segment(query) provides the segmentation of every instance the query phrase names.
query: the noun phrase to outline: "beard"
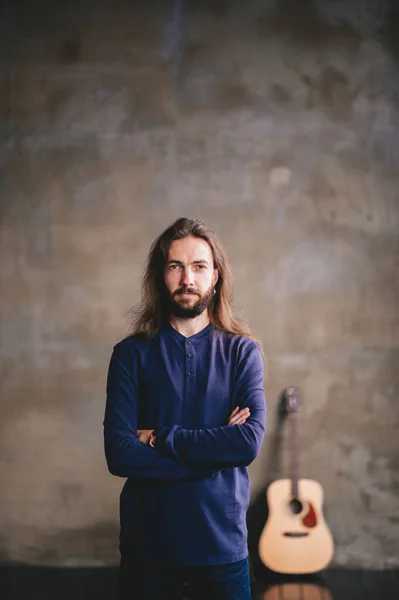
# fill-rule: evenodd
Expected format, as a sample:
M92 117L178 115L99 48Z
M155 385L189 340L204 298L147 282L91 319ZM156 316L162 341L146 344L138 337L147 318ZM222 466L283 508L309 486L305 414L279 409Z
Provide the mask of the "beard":
M211 306L214 297L213 288L211 288L201 295L198 290L191 288L181 288L177 290L172 294L169 294L168 303L170 312L177 318L190 319L194 318L200 315ZM197 294L198 298L195 303L190 306L186 305L180 301L175 299L175 297L185 292L189 292L195 294Z

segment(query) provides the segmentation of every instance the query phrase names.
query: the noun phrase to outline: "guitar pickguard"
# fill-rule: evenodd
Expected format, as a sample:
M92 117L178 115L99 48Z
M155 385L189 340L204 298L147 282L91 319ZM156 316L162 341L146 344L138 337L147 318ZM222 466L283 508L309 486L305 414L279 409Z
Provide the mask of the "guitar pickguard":
M308 504L309 508L308 512L302 520L302 522L306 527L310 528L314 528L317 524L316 512L315 511L311 502L308 501Z

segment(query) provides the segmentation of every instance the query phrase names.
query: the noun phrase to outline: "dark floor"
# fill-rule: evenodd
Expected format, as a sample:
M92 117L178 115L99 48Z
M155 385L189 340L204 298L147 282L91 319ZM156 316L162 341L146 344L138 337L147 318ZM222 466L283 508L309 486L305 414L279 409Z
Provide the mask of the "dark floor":
M276 579L268 582L264 579L258 578L254 583L254 600L391 600L399 600L399 569L387 571L375 571L358 569L330 568L320 575L302 579L280 580Z
M33 567L17 565L10 566L4 565L0 567L0 600L115 600L117 568L75 568ZM328 569L319 577L311 579L284 581L262 574L255 577L253 588L253 600L399 600L399 569L388 571L375 571L355 569Z

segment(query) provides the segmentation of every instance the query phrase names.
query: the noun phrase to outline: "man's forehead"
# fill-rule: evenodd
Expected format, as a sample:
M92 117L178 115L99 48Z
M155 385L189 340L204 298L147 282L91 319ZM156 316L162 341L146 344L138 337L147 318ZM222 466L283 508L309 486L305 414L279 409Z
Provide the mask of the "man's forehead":
M208 243L200 238L185 238L181 240L175 240L170 246L168 254L168 260L183 258L188 258L191 260L196 261L203 260L208 262L213 260L211 248Z

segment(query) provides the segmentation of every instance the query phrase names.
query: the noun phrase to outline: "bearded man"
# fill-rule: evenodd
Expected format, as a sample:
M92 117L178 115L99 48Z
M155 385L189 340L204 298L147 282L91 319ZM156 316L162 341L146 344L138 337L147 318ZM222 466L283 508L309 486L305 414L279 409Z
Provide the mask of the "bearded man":
M120 559L118 600L180 600L184 597L194 600L247 600L251 599L246 518L250 492L247 466L258 456L265 430L266 407L263 385L264 371L261 347L249 329L234 317L231 308L232 276L227 253L220 240L210 228L197 219L179 218L152 243L143 278L142 301L136 312L132 334L114 346L108 370L104 431L105 454L109 470L112 474L126 479L120 498Z

